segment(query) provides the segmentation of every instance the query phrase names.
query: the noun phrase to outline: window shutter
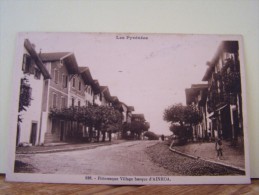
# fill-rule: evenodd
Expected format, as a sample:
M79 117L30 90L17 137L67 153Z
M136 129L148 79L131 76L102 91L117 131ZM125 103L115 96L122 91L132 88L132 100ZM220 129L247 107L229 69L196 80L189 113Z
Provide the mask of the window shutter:
M30 59L28 64L29 68L29 72L30 74L34 74L35 72L35 64L34 60L31 60L29 56L29 60Z
M25 71L26 67L26 55L28 54L24 54L23 57L22 70L23 71Z
M24 72L25 73L30 73L31 71L30 72L31 63L31 59L29 55L28 54L24 54L23 57L23 62L22 69Z

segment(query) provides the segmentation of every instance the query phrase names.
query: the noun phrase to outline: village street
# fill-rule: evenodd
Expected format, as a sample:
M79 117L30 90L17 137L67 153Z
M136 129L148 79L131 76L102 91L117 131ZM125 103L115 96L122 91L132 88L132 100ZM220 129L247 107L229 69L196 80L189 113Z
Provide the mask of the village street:
M101 146L93 149L85 150L81 150L65 152L52 153L38 154L18 154L16 158L18 160L31 165L35 168L35 172L39 173L76 174L83 174L106 175L126 175L130 176L137 175L145 176L152 175L177 175L177 174L166 170L152 163L145 152L145 148L155 144L158 141L133 141L131 142L125 142L123 143L105 146Z
M172 175L170 176L185 175L230 175L243 174L238 171L235 171L226 167L202 160L190 158L170 151L165 143L160 141L145 141L130 141L118 143L119 144L104 145L93 148L58 152L17 154L16 156L17 166L15 172L45 173L52 174L75 174L98 175L144 176L148 176L153 175L162 176Z

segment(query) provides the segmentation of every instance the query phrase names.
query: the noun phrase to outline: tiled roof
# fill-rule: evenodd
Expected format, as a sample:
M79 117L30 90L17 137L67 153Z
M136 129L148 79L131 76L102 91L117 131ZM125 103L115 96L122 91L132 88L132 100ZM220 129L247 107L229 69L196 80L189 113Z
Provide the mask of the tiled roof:
M93 86L92 86L95 94L98 94L100 91L100 86L98 80L93 80Z
M134 112L134 107L132 106L128 106L128 111L132 112L133 110Z
M90 70L88 67L78 67L79 72L81 75L85 83L85 84L89 85L93 85L93 79L91 75Z
M89 68L85 67L77 67L79 68L79 72L82 73L85 71L89 70Z
M103 92L109 88L106 86L100 86L101 91Z
M52 62L56 61L63 60L63 61L67 68L69 73L72 74L78 74L79 70L78 69L78 65L74 54L70 52L55 52L53 53L40 53L39 56L43 62Z
M39 55L40 57L43 62L50 61L55 61L60 60L65 57L69 55L69 54L73 54L70 52L55 52L53 53L40 53Z
M187 88L185 89L186 99L186 104L188 105L192 103L198 95L199 94L204 95L206 94L203 92L207 91L208 85L208 84L193 84L192 83L191 88Z
M133 119L136 118L140 119L145 120L144 114L132 114L132 117Z
M104 95L107 101L112 102L113 102L113 98L110 93L108 86L100 86L101 92L103 92Z
M205 84L193 84L192 83L191 88L196 89L201 89L208 88L208 84L207 83Z
M111 97L113 101L119 101L119 100L117 96L113 96Z

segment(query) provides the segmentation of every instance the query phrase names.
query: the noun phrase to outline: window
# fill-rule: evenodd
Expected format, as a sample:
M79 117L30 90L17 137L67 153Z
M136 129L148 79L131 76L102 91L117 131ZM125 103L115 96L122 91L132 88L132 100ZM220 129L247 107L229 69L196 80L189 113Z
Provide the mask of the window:
M30 69L31 59L29 55L28 54L24 54L23 56L23 60L22 69L24 73L29 73Z
M81 103L82 102L78 101L78 107L80 107Z
M79 81L79 91L81 91L81 81Z
M61 108L66 108L66 101L65 97L61 97Z
M34 77L35 79L40 80L41 76L41 73L39 69L37 67L35 70Z
M57 108L57 94L53 93L53 108Z
M68 79L67 75L64 75L63 73L62 78L62 82L63 88L67 88L67 83Z
M72 87L75 87L76 80L75 76L72 81Z
M32 122L31 129L30 139L30 143L32 143L33 147L36 143L37 133L37 122Z
M34 65L34 61L32 59L28 54L24 54L23 56L23 60L22 69L24 73L34 74L35 70L33 69L35 69Z
M57 69L54 69L54 81L57 85L58 81L58 75L59 73Z

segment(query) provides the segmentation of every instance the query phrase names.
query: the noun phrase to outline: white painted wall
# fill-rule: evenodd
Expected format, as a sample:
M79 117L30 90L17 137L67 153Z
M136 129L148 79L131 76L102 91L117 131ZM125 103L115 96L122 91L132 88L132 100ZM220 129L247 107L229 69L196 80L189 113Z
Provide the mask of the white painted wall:
M33 74L27 75L29 74L23 74L22 67L23 58L23 54L25 53L29 54L28 53L25 48L23 51L19 52L18 57L18 62L20 62L20 72L19 77L16 78L19 79L19 80L25 76L28 79L30 87L32 88L31 98L32 98L30 106L26 108L26 111L22 111L21 113L22 123L20 123L20 137L19 141L20 143L25 142L29 143L30 142L30 138L32 122L38 123L37 124L37 128L36 145L39 145L38 140L41 122L41 108L42 102L43 82L43 74L39 80L35 79Z

